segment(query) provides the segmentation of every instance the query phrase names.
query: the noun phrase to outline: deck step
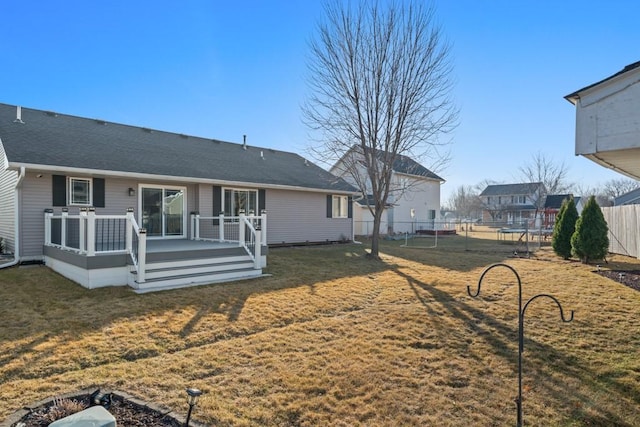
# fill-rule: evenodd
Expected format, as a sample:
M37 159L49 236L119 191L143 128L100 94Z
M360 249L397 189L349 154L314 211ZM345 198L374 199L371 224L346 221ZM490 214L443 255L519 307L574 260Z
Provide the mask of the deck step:
M143 293L174 289L195 286L249 279L263 276L261 269L253 269L239 268L241 269L229 270L221 272L205 274L187 274L165 278L159 278L147 280L143 283L136 283L135 293Z
M262 275L262 269L255 269L253 260L245 253L244 255L231 255L213 258L209 257L205 258L201 257L186 259L150 262L146 264L145 282L139 283L136 270L131 271L129 284L139 293L156 291L183 287L216 283L259 277Z
M209 265L220 264L235 263L252 262L251 258L246 253L243 255L216 257L206 257L204 258L200 257L177 260L169 261L159 261L147 262L147 270L156 269L166 269L192 267L202 265Z
M249 259L248 260L225 262L218 262L207 264L186 265L178 267L162 267L158 268L154 265L147 265L148 267L145 273L145 280L147 281L160 278L177 277L187 275L191 275L213 273L243 269L253 269L254 265L253 261Z

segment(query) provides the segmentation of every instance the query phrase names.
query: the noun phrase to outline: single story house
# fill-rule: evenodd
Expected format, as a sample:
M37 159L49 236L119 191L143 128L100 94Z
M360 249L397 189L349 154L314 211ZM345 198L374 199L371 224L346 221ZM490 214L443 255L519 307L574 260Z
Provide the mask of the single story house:
M564 201L573 198L578 214L582 212L583 205L581 197L575 197L571 194L562 194L558 195L547 195L545 199L543 221L542 228L553 230L557 216Z
M259 276L266 263L267 245L341 241L353 239L352 200L356 190L346 182L294 153L247 145L233 143L4 104L0 104L0 158L4 162L0 172L0 234L6 252L14 253L15 262L42 261L56 271L89 288L114 285L130 285L139 292Z
M408 156L397 154L391 167L392 173L390 193L385 205L380 228L380 234L413 233L422 230L433 230L439 228L439 220L441 186L445 180ZM368 235L372 233L373 219L369 206L373 206L369 178L361 162L362 154L358 152L359 147L353 147L345 153L329 171L333 174L342 178L354 186L367 189L366 194L361 193L358 205L354 211L354 221L357 235L363 234ZM386 154L379 149L376 154L381 160Z

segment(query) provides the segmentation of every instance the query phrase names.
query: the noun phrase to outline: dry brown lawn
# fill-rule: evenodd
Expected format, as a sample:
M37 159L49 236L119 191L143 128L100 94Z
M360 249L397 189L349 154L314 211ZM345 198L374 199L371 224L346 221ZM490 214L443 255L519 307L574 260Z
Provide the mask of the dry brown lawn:
M205 391L193 417L212 426L499 426L515 424L517 385L517 288L515 278L507 269L491 270L477 299L467 296L466 285L475 286L484 268L495 262L507 262L521 274L525 299L539 293L550 293L576 314L573 323L561 323L557 307L547 300L537 300L527 309L525 321L524 386L524 421L527 426L640 426L640 293L593 273L594 267L557 258L545 245L528 259L514 257L514 243L496 242L494 232L474 230L466 241L464 235L439 238L438 248L403 248L404 241L383 241L381 263L365 258L366 244L272 249L269 256L268 278L141 295L124 288L87 290L41 267L0 270L0 421L22 406L44 398L93 386L122 390L181 412L186 410L184 389L190 385ZM603 268L640 269L640 260L615 256ZM427 237L424 247L434 243Z

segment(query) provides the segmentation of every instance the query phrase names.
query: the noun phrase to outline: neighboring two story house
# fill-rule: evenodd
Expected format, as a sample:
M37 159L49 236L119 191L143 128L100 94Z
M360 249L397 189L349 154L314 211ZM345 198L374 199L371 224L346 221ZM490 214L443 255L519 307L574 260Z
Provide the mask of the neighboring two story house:
M406 155L397 155L392 167L392 180L391 189L382 218L380 229L380 234L409 233L438 228L440 205L440 187L445 180ZM364 168L358 160L358 155L355 149L351 149L330 169L331 173L340 177L354 186L360 188L357 177L365 177L364 185L367 189L371 188L366 176ZM356 235L368 235L372 233L373 217L370 210L371 196L367 190L368 195L363 193L354 205L354 227Z
M525 183L488 185L480 195L483 208L482 217L484 223L515 224L520 224L526 221L532 222L535 218L536 212L542 210L543 206L542 204L545 190L543 184L539 182L537 183Z

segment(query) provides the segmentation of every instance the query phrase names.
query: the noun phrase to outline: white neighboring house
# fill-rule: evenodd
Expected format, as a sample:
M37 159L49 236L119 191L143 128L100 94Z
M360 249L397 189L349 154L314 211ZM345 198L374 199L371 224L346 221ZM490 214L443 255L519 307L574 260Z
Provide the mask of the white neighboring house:
M583 156L605 167L616 171L633 179L640 180L640 61L625 67L619 72L598 82L585 87L564 97L576 107L575 154Z
M398 154L392 168L392 190L386 203L387 207L383 213L380 228L381 234L412 233L422 230L433 230L438 228L440 207L440 187L445 180L409 157ZM367 183L368 194L362 195L359 200L355 200L353 215L354 223L354 230L356 235L372 235L373 218L368 205L371 201L370 189L371 185ZM353 161L352 156L358 156L352 148L329 171L358 188L357 182L348 166L354 164L361 164ZM358 172L360 177L365 175L363 166Z
M576 120L575 153L583 156L605 167L634 179L640 180L640 60L625 67L620 71L600 81L573 92L564 97L576 107ZM635 198L634 193L615 201L616 206L602 208L609 230L609 252L632 256L640 258L640 217L640 209L635 205L627 206Z

